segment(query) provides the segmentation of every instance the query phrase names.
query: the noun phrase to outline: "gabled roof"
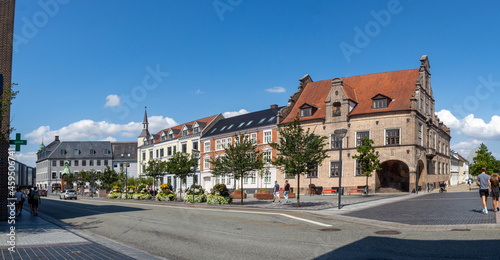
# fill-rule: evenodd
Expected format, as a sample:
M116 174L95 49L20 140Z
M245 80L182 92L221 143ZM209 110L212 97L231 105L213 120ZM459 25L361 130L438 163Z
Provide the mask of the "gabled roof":
M137 161L137 142L113 142L111 143L112 147L112 150L113 160L124 161Z
M235 133L233 134L242 133L252 128L263 127L272 125L276 125L278 112L282 107L276 107L278 108L273 108L254 112L241 115L224 119L219 120L208 132L203 135L203 138L208 137L214 136L222 134Z
M167 141L173 140L178 138L183 137L181 129L187 128L188 132L188 136L193 135L193 127L192 127L195 122L197 122L199 126L199 130L198 134L200 134L208 124L214 120L220 114L216 115L215 115L196 120L192 121L179 125L159 131L157 135L159 137L155 138L155 143L160 143L162 142L160 137L162 132L170 133L170 131L174 134L174 138L166 140Z
M99 159L99 158L106 159L112 159L112 149L111 142L107 141L64 141L66 142L61 142L58 146L51 149L51 153L43 158L39 158L39 160L47 158L48 159L84 159L88 158ZM110 154L105 154L103 150L107 150ZM90 153L91 150L95 151L95 155ZM66 153L60 153L63 149ZM80 151L77 153L74 151L76 150Z
M419 69L412 69L408 70L395 71L371 74L349 77L342 77L342 89L349 100L353 101L356 105L349 115L355 115L378 112L406 110L410 110L410 100L415 91L417 80L419 76ZM332 87L332 79L313 82L309 82L304 89L291 111L282 123L287 123L292 122L297 115L300 115L300 109L305 103L319 108L312 116L305 118L301 118L301 121L320 119L325 118L325 110L326 108L325 101ZM379 94L392 98L390 103L387 108L372 109L372 98Z

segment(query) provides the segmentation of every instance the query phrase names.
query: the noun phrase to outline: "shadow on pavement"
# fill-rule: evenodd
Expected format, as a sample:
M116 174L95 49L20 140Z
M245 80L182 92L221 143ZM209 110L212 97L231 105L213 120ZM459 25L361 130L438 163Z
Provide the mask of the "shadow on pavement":
M498 247L500 240L419 240L412 240L381 237L375 237L371 236L355 242L323 255L314 259L499 259L498 252Z

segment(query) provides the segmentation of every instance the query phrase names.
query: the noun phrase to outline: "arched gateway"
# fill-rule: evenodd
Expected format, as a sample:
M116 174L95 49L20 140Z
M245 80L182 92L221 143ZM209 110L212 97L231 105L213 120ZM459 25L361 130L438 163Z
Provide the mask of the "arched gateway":
M381 193L388 192L409 192L409 185L410 179L409 168L407 164L401 161L397 160L389 160L391 161L386 161L381 164L382 171L377 171L376 185L376 191Z

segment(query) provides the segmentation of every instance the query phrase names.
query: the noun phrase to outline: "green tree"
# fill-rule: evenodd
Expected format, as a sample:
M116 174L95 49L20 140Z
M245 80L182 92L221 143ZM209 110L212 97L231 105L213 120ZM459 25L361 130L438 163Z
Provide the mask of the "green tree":
M157 180L158 179L166 174L166 168L167 162L156 159L157 160L152 160L148 161L148 165L145 170L145 175L153 178L153 187L157 188L156 187L155 184Z
M167 172L176 176L184 183L185 183L188 176L192 176L194 169L195 161L189 154L185 153L177 152L169 159L166 165ZM182 201L182 194L180 191L180 198Z
M272 143L271 146L277 150L277 156L273 164L281 168L285 172L287 176L297 176L297 206L300 206L300 175L304 174L318 165L325 159L329 157L325 148L327 141L327 136L319 136L315 134L308 129L307 131L302 128L298 116L293 123L278 127L279 135L280 137L277 143Z
M364 145L358 146L356 151L360 154L352 156L352 158L357 160L357 162L360 166L362 172L366 177L366 195L368 195L368 180L370 176L371 178L373 170L382 170L381 166L379 156L375 154L375 148L371 145L373 145L374 141L365 136L364 141Z
M81 171L76 174L78 186L83 187L87 182L90 183L91 183L92 179L91 172L89 171ZM84 189L82 188L81 187L80 192L83 196Z
M119 177L118 173L117 173L108 166L106 166L106 168L102 173L98 173L97 176L101 183L101 187L104 189L109 190L113 188L113 187L119 179Z
M243 204L243 179L251 176L256 171L263 168L263 163L262 154L258 151L255 144L242 135L239 136L235 135L235 141L234 145L228 145L224 150L225 154L216 158L212 163L213 164L212 175L216 176L225 175L233 175L235 179L235 185L236 183L236 179L240 179L240 184L242 195L240 204Z
M10 117L9 113L12 102L17 96L19 92L19 91L12 90L15 88L13 87L19 85L16 83L11 83L11 85L9 89L11 91L7 92L7 94L2 93L1 92L2 96L0 99L0 122L4 122L4 120L3 120L5 116ZM16 130L15 129L14 127L10 127L6 132L2 130L0 136L0 140L9 140L9 135Z
M476 152L476 156L473 159L473 161L469 168L470 174L474 176L478 176L481 172L481 168L484 167L486 168L486 172L490 175L494 172L498 172L500 171L499 166L499 164L496 159L488 149L482 142L479 148Z

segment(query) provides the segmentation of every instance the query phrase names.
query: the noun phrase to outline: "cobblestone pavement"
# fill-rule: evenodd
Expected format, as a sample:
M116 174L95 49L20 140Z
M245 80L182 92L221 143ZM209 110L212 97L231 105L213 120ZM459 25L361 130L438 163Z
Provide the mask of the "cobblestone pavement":
M50 222L46 220L47 216L32 216L28 210L23 210L22 215L16 218L14 223L0 222L0 233L3 241L0 241L0 259L102 259L150 259L149 256L141 253L129 248L123 250L124 254L98 243L91 241ZM8 244L8 241L15 241L15 246L12 251L8 249L13 245ZM132 255L141 256L135 258L128 256ZM14 234L9 234L14 227ZM108 245L114 242L107 241Z
M415 225L456 225L479 224L497 224L496 215L493 211L490 198L487 208L492 212L483 215L481 203L477 190L461 192L452 187L449 192L441 193L431 193L420 196L414 196L403 201L399 201L374 207L346 213L342 215L353 217Z

